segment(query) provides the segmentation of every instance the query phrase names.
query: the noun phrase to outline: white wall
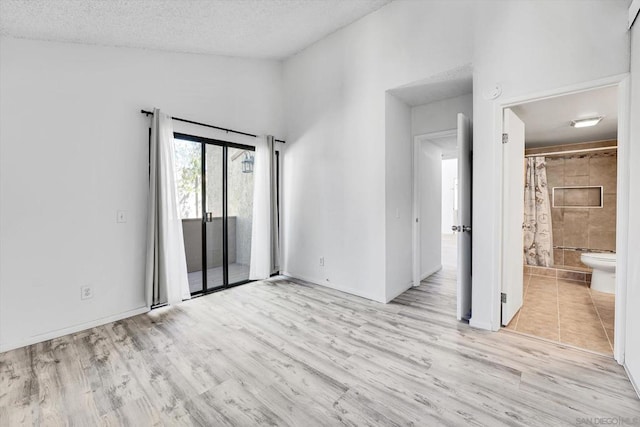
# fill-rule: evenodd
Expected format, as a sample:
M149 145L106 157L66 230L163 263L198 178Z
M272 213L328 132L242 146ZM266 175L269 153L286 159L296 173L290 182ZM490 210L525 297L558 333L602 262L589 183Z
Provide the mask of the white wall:
M471 121L473 118L473 94L467 94L427 104L417 106L412 108L412 135L419 135L455 129L457 128L457 113L464 113Z
M412 264L413 256L411 243L413 228L412 218L413 214L412 203L413 193L411 189L413 182L413 173L412 168L398 167L412 163L411 110L409 106L391 94L386 93L385 120L385 167L386 225L385 232L386 254L386 272L385 301L390 301L407 289L412 286ZM409 182L409 191L394 191Z
M0 42L0 245L0 350L16 347L145 310L143 285L145 248L146 206L148 179L148 118L139 113L140 109L161 108L169 114L256 133L269 133L282 136L282 111L279 107L282 90L280 63L276 62L181 54L2 38ZM94 291L93 300L80 301L80 285L91 285ZM127 224L116 224L116 210L127 210Z
M626 30L627 1L581 1L589 7L577 7L576 2L566 1L543 2L533 1L506 2L500 1L483 1L476 11L476 24L474 56L474 95L473 228L474 232L473 261L473 316L470 323L476 327L498 330L500 322L499 318L501 215L500 197L501 191L501 157L500 130L496 128L496 103L531 93L549 90L627 72L629 68L629 36ZM483 97L497 83L502 84L503 96L495 102Z
M636 22L632 29L631 52L631 108L630 159L630 197L629 202L630 210L629 214L628 249L629 258L627 266L628 270L627 297L626 347L625 362L627 370L635 384L636 390L640 392L640 312L638 308L640 304L640 225L637 220L640 216L640 168L636 166L640 164L640 105L640 23Z
M442 268L441 233L442 168L442 150L431 142L420 142L420 191L420 225L421 259L420 280Z
M574 1L528 1L508 2L487 0L480 3L462 1L394 2L325 38L284 62L285 94L285 114L289 141L286 153L285 187L284 262L289 273L380 301L384 300L386 283L392 278L386 274L385 255L395 250L403 251L412 242L398 239L396 248L385 238L387 203L386 192L411 192L411 180L386 186L384 148L385 90L408 84L472 62L474 69L474 187L473 312L472 325L489 329L499 328L500 238L500 151L499 134L495 132L495 102L482 98L494 84L501 83L503 91L502 99L573 84L629 71L629 40L625 28L627 1L587 0L588 7L577 7ZM324 276L319 273L318 259L323 253L327 262ZM411 168L411 163L398 164L391 169ZM410 205L393 208L410 210Z
M394 252L411 253L411 233L403 233L402 238L386 240L387 215L398 209L401 217L410 221L412 193L411 155L400 154L391 161L384 158L392 149L392 144L412 144L401 140L385 142L385 120L386 90L468 64L472 56L471 2L434 1L430 2L394 2L325 38L284 62L285 100L285 115L288 128L283 183L285 194L283 244L285 269L289 274L380 301L387 300L387 289L403 282L410 274L410 259L403 265L409 272L387 273L386 255ZM392 181L387 179L386 171L403 171ZM318 268L318 258L325 255L325 269ZM411 149L403 146L398 149L409 154ZM402 206L395 204L399 199L404 201Z
M441 230L442 234L452 234L452 226L457 223L454 212L454 193L455 179L457 179L457 159L447 159L442 161L442 211L441 215L442 219Z

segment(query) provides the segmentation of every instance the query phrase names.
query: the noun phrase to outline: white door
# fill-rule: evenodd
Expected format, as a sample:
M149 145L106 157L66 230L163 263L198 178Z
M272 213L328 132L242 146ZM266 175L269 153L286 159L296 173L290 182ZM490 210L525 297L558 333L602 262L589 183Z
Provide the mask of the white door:
M513 111L505 108L503 124L503 205L502 280L502 325L508 325L511 320L521 307L523 302L523 239L522 226L524 215L524 166L525 128L524 124Z
M472 156L471 152L472 136L470 120L460 112L457 117L457 139L458 161L458 213L457 224L454 228L457 233L458 258L457 263L457 320L469 319L471 311L471 178Z
M421 235L421 226L420 222L421 212L421 202L420 191L421 187L420 176L420 151L421 141L414 141L413 168L414 173L413 192L413 216L414 220L413 225L413 286L419 286L421 282L421 243L420 239Z

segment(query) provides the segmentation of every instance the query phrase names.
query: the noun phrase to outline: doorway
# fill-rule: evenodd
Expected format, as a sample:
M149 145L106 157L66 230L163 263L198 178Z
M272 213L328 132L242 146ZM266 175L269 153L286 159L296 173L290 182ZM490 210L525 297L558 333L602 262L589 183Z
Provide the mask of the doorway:
M255 147L180 133L174 133L175 161L178 202L182 223L189 284L191 296L200 295L249 282L249 271L251 256L251 243L253 219L253 167Z
M456 280L457 320L468 320L471 316L471 128L471 122L463 113L457 113L457 129L416 136L414 142L414 215L416 220L414 224L414 285L417 286L424 279L441 270Z
M458 219L458 160L456 155L443 153L441 164L442 171L441 214L442 221L441 228L442 237L441 248L441 257L443 269L457 269L457 237L455 233L457 229Z
M624 293L626 274L626 206L628 195L624 177L628 170L628 162L623 154L627 149L625 113L625 82L623 77L612 81L503 104L503 236L501 314L502 326L514 331L615 357L620 363L623 357L624 311ZM595 126L584 127L585 119L594 119Z

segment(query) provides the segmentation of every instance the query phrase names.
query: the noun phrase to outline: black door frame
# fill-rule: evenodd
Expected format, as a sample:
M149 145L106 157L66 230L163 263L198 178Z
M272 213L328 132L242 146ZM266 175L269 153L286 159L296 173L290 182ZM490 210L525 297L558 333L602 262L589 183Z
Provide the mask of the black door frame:
M191 293L192 296L199 296L226 289L248 283L254 281L249 279L238 282L229 283L228 258L228 157L228 148L233 148L250 151L256 151L254 146L241 144L176 132L174 132L174 138L199 143L201 144L201 169L200 173L201 181L201 193L202 201L201 205L202 233L202 289ZM207 211L206 198L206 145L213 145L222 147L222 198L223 240L222 244L223 248L223 285L218 287L209 289L207 281L207 251L206 236L207 220L206 215Z

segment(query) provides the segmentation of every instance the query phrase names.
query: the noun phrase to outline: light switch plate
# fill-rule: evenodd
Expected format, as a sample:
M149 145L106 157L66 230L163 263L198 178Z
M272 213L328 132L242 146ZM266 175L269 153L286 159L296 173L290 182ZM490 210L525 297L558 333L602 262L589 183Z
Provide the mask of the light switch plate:
M120 211L117 211L117 223L126 223L127 221L127 212L122 210L118 210Z

